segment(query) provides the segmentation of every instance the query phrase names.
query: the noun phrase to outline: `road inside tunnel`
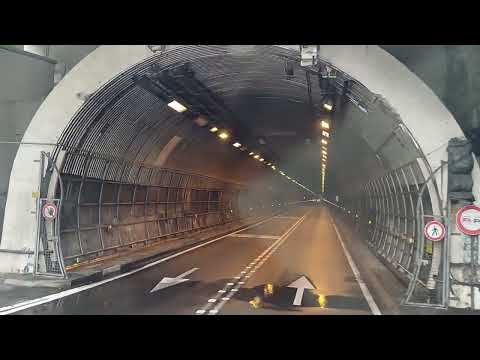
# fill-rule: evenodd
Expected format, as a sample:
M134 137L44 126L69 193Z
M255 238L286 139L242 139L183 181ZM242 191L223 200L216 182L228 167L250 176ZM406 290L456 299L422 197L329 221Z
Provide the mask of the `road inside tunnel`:
M417 228L424 216L439 216L445 199L442 172L434 179L430 174L444 164L446 145L452 135L459 135L457 124L439 101L404 67L379 48L317 46L320 55L313 64L304 65L303 46L233 45L172 45L157 53L138 48L100 47L54 90L36 116L25 137L55 146L47 149L59 170L49 167L38 180L38 171L29 171L25 163L38 162L38 151L21 146L12 172L9 205L2 236L1 271L11 273L44 271L57 276L63 260L67 268L106 257L136 247L146 247L234 221L297 201L327 198L361 221L362 236L351 233L352 247L371 245L373 252L363 257L382 257L398 271L411 277L421 264L427 264L418 287L439 274L440 258L445 251L426 246L424 260L415 255L419 241ZM387 304L399 303L402 286L392 279L395 301L383 301L387 290L369 291L368 280L362 280L362 258L358 270L347 248L326 207L299 207L258 226L162 262L143 271L90 287L25 310L20 313L164 314L331 313L359 314L393 312ZM30 197L32 184L43 200L57 198L62 209L57 234L50 234L42 219L34 219ZM60 260L45 255L39 264L27 256L42 240L46 255L58 251ZM414 212L419 190L428 184L421 200L421 213ZM59 235L61 250L55 250L47 238ZM27 209L32 221L18 222ZM103 68L111 58L118 62L117 67ZM34 239L37 228L45 229ZM99 65L102 71L89 71Z
M341 236L335 227L330 210L324 206L301 206L275 216L266 222L230 235L219 241L160 263L150 268L107 283L91 284L74 294L68 295L68 291L56 294L57 299L40 305L18 310L3 310L4 313L45 315L43 314L83 314L96 315L121 314L242 315L274 314L291 315L333 315L356 314L361 315L382 314L378 304L385 304L385 299L376 298L381 292L376 291L370 292L367 283L351 258L348 249L344 250ZM297 293L301 291L300 302L294 305ZM186 281L167 281L177 277ZM306 290L295 288L295 280L301 289L304 285Z

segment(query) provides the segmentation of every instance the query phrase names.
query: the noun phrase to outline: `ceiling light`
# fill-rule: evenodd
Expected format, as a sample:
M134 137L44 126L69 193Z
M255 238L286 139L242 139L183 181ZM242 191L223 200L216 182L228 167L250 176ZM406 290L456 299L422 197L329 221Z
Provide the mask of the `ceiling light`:
M187 108L178 102L179 101L173 100L172 102L168 103L168 107L169 105L172 109L181 113L188 110L187 109Z
M241 144L238 142L236 142L232 145L237 148L241 147Z
M268 166L272 166L271 165L270 161L269 163L267 163Z
M322 150L322 153L326 155L328 153L324 150Z
M326 145L329 143L324 139L322 139L321 142L322 144Z
M254 152L250 152L249 155L250 156L254 155Z
M181 113L187 110L187 108L175 100L171 101L173 102L168 103L168 106L178 112Z
M206 126L209 122L207 119L202 116L198 116L194 121L198 126L202 127Z
M222 139L224 140L228 138L229 136L229 134L225 132L221 132L218 136Z
M284 172L280 171L280 174L284 176L286 174Z
M253 157L256 159L259 159L260 156L257 154Z
M321 123L321 127L324 129L329 129L330 127L329 123L326 121L322 120Z
M262 162L265 160L262 158L260 158L259 161Z
M216 127L212 127L211 129L210 127L210 132L214 133L218 131L218 128Z
M328 132L323 130L322 133L322 135L328 138L329 138L329 133Z
M288 175L287 178L288 179L290 180L291 179Z
M332 111L333 107L333 102L331 98L329 98L324 102L323 106L326 110L331 111Z
M276 170L276 167L273 165L270 167L274 170Z

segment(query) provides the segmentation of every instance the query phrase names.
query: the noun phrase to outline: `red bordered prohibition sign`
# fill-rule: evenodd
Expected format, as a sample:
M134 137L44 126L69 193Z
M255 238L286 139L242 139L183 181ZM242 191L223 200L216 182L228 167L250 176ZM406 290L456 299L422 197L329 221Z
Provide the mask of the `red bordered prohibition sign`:
M441 222L434 220L427 223L424 228L424 234L426 238L432 241L438 241L442 240L445 236L446 231L445 227Z
M463 207L457 212L456 221L457 226L459 230L463 233L467 235L480 235L480 207L473 205L468 205Z
M58 210L56 205L52 203L47 203L43 205L42 210L42 216L47 220L54 220L57 216Z

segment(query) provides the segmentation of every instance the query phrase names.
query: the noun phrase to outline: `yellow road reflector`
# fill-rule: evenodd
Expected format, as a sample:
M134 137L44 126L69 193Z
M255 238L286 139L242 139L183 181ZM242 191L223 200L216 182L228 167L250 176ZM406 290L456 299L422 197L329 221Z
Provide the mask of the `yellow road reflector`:
M32 197L33 199L37 199L39 195L38 192L32 192Z
M264 290L264 295L267 297L273 295L274 289L274 285L269 283L265 285Z
M254 309L258 309L261 305L261 298L258 296L256 296L256 297L249 301L249 303Z
M318 294L318 299L317 299L319 304L321 308L325 308L327 304L327 300L325 295L323 294Z

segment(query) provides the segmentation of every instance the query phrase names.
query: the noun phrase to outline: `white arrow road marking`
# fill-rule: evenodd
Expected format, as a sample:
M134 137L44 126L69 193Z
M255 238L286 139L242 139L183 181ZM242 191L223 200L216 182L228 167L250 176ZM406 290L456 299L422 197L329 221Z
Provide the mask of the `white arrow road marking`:
M163 278L150 292L150 293L175 285L188 281L190 279L184 279L184 277L200 269L198 268L193 268L189 270L174 278L166 277Z
M315 288L308 279L304 276L302 276L302 277L298 279L291 283L288 287L297 289L293 304L294 305L299 306L301 305L304 292L305 289L315 289Z

